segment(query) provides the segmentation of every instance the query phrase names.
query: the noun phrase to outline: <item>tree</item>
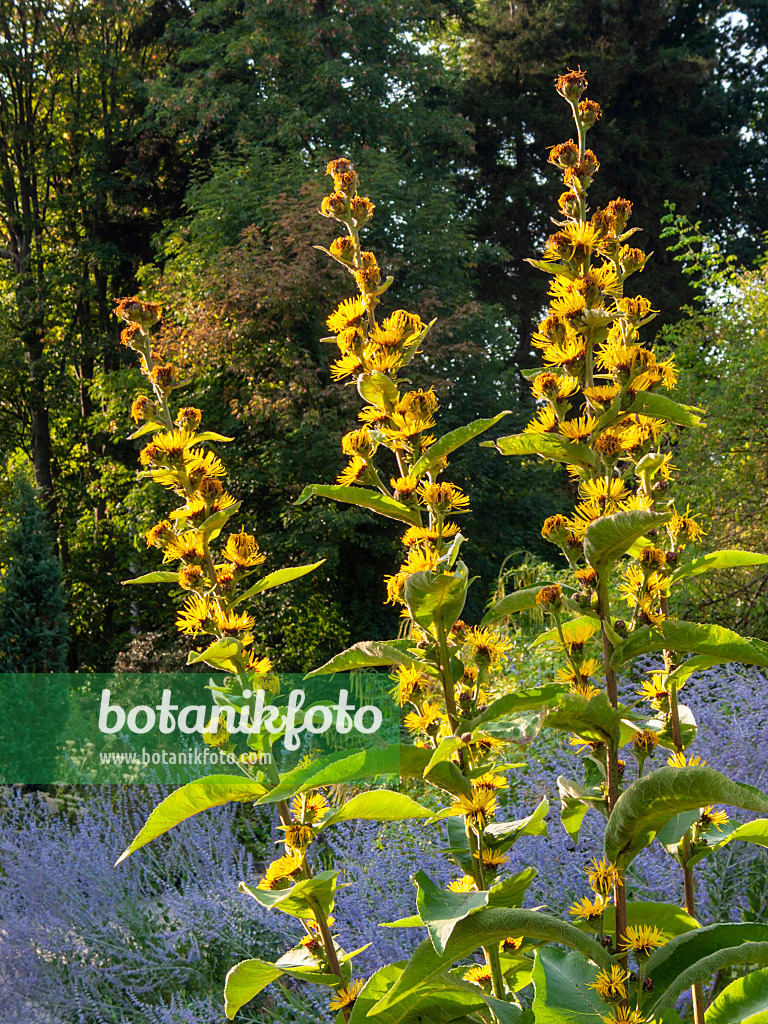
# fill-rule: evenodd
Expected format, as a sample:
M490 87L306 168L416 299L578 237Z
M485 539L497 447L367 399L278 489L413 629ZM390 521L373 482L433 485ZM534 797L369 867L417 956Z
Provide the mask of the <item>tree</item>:
M0 582L0 672L44 672L63 671L66 657L67 623L64 608L65 599L61 581L61 564L54 552L46 517L32 486L22 477L16 485L16 495L9 509L9 525L3 539L2 561L4 568Z
M605 112L593 133L604 165L594 197L598 206L618 194L633 199L633 222L644 226L635 243L656 254L644 272L643 289L669 321L690 296L683 276L660 245L660 217L665 199L676 203L681 213L700 215L706 227L741 238L741 259L753 259L755 233L768 228L768 211L755 184L766 179L765 65L758 57L766 42L766 11L764 3L695 2L572 0L506 2L489 0L477 6L449 40L455 54L457 106L474 125L475 153L459 174L466 210L472 215L479 252L475 294L484 301L503 304L516 334L513 360L531 366L530 338L545 303L542 278L523 265L552 230L548 216L558 192L557 174L541 174L542 158L558 132L552 130L563 116L551 94L550 81L567 67L584 67Z

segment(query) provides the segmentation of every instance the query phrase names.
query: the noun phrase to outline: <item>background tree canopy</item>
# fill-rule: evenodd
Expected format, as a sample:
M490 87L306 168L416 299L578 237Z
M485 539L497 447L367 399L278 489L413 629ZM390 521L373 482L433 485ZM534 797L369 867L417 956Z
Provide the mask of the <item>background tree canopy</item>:
M294 502L307 482L332 482L342 465L338 442L355 418L349 394L330 381L324 319L346 291L345 274L312 247L330 241L329 226L316 215L326 162L339 154L351 157L377 208L367 240L395 277L390 302L439 321L413 379L440 394L442 431L507 408L510 433L530 416L530 398L518 370L534 363L529 338L545 304L543 277L524 263L546 237L558 183L545 160L564 123L550 80L567 66L584 66L606 113L594 131L604 165L599 202L620 194L632 199L644 249L656 251L642 282L680 346L710 345L701 323L679 312L692 296L690 283L659 234L666 199L748 268L761 252L768 211L756 185L766 180L766 61L768 4L615 0L448 0L444 2L309 0L132 1L30 0L23 5L0 0L0 443L6 484L30 467L55 535L67 599L69 668L110 669L121 651L121 666L137 668L172 646L173 614L157 592L128 592L119 581L156 565L142 534L158 517L160 496L138 479L127 405L141 378L117 343L113 298L141 290L165 306L163 340L201 381L195 399L210 424L236 439L224 455L251 524L274 565L327 558L322 571L264 601L259 618L262 642L282 670L311 668L345 642L390 633L397 624L380 579L396 562L397 529L385 540L362 511ZM480 613L506 555L515 548L546 555L538 530L554 496L564 511L572 500L567 481L539 463L500 460L474 447L455 462L454 478L471 493L476 520L494 524L481 535L466 521L475 582L468 617ZM751 278L750 294L765 295L765 278ZM741 533L739 544L761 543L756 534Z

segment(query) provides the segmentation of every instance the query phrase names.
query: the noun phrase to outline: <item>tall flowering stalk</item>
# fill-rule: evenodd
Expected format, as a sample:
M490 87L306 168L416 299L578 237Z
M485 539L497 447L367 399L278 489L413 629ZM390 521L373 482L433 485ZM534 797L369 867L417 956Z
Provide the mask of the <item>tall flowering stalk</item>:
M733 826L718 803L768 814L768 797L686 756L697 725L677 693L694 671L731 660L768 667L768 645L719 627L679 621L670 615L669 594L686 577L716 568L768 561L767 556L718 551L689 560L687 546L703 533L695 517L670 495L675 472L663 437L667 425L700 426L700 411L674 402L675 364L657 357L638 332L655 315L647 298L626 294L627 279L642 270L648 256L629 244L631 203L621 198L590 214L587 193L600 166L585 137L600 116L599 104L583 98L587 80L581 70L560 76L555 85L573 112L577 138L553 147L549 160L564 172L559 223L536 267L551 275L550 308L534 339L545 365L531 377L540 410L523 433L499 439L494 446L505 455L533 454L565 464L581 498L572 517L550 516L542 534L562 551L573 573L573 586L553 582L517 591L499 600L476 627L461 620L470 578L459 552L464 542L457 519L469 510L469 497L446 477L451 454L495 425L505 412L437 437L438 402L433 390L411 389L404 374L430 328L417 314L399 308L382 317L383 297L391 285L359 235L375 211L348 159L330 162L333 190L319 212L341 226L327 253L350 273L356 291L328 317L335 380L353 380L362 401L358 423L341 441L349 462L335 484L312 484L298 502L324 497L366 508L403 525L401 566L385 579L386 600L400 607L403 621L398 639L360 642L309 675L374 667L392 668L395 701L403 708L411 742L324 758L281 776L205 779L169 797L126 853L195 811L230 799L276 804L287 849L245 893L304 922L306 938L274 964L247 959L230 970L225 991L228 1017L283 974L329 987L337 1021L415 1024L419 1021L571 1024L572 1020L627 1024L661 1021L687 987L693 989L696 1024L703 1023L702 984L727 967L768 964L768 927L753 924L698 927L692 869L700 860L734 838L768 845L768 819ZM414 877L417 915L393 925L426 928L427 936L409 959L353 981L350 960L331 933L337 870L317 871L316 843L337 820L445 820L457 876L445 890L421 870ZM589 808L605 816L604 845L585 870L590 892L566 911L522 908L535 869L508 872L509 849L522 836L546 836L547 800L519 821L501 821L510 755L544 728L565 732L583 751L584 781L558 778L562 824L574 840ZM512 645L498 625L516 612L536 607L552 625L535 642L554 646L562 661L551 683L506 693L494 680ZM657 837L680 864L685 876L686 906L628 900L630 863ZM372 788L332 808L328 789L394 776L428 785L437 797L421 804L394 788ZM619 670L651 652L661 652L664 666L629 697L620 692ZM233 673L221 699L236 701L251 666L241 666L245 640L217 634L216 643L238 640L227 667ZM736 1002L749 1006L750 987L725 991L726 1015ZM670 751L669 766L646 771L659 746ZM210 569L199 599L219 597ZM532 1019L517 994L533 983ZM629 783L624 748L637 762L637 778Z

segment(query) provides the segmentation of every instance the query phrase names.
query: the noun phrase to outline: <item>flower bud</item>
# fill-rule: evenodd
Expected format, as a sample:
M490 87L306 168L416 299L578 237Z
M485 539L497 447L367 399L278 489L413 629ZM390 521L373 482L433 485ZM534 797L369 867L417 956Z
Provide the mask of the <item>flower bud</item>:
M536 597L536 604L547 610L553 612L559 609L562 604L562 591L560 585L554 584L542 587Z
M146 332L161 320L161 305L153 302L145 302L132 297L120 298L114 311L115 315L129 323L136 323Z
M602 115L602 111L599 104L595 101L589 100L584 100L579 103L578 108L582 123L586 129L591 128Z
M329 196L323 198L319 211L323 216L340 220L345 218L347 214L347 205L346 198L338 192L334 192Z
M551 147L548 159L548 161L564 169L575 167L579 161L579 146L572 139Z
M577 103L587 88L588 84L585 74L579 68L577 71L569 70L566 74L558 76L555 81L555 87L558 93L564 98L570 102Z
M557 514L547 518L543 525L541 533L543 538L548 541L559 546L563 546L568 541L568 522L565 516Z
M355 244L352 238L348 236L342 236L334 240L331 244L329 250L331 254L334 258L348 266L353 266L356 249Z

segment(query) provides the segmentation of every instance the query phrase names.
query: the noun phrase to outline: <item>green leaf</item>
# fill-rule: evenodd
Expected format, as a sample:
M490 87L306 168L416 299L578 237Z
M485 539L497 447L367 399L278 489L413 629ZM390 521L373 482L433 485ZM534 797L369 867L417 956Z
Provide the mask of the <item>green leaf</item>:
M193 651L189 653L187 661L188 665L204 662L215 667L221 667L242 652L243 646L239 640L232 638L225 638L216 641L204 651L199 653Z
M606 693L602 692L588 701L576 694L563 694L556 707L547 714L546 722L547 726L554 729L568 731L586 740L606 743L610 742L618 744L620 736L620 726L623 713L621 709L612 707Z
M499 698L491 703L485 712L468 722L462 727L471 732L484 724L522 712L532 710L539 710L554 701L559 700L566 691L564 687L553 684L548 684L543 686L526 690L519 690Z
M486 613L481 622L481 626L487 626L517 612L524 611L536 607L536 599L542 587L550 584L542 583L536 586L517 590L501 599Z
M322 827L342 821L358 819L386 821L394 821L433 818L435 812L422 806L405 794L382 789L362 793L345 802L324 819Z
M729 568L750 566L768 563L768 555L735 550L722 550L708 553L693 560L689 563L680 567L672 576L670 580L673 584L684 578L698 575L712 570Z
M419 571L411 574L405 582L404 600L414 620L421 626L436 636L440 624L448 633L460 615L465 603L468 584L468 571L463 562L458 561L453 574Z
M705 1013L705 1024L768 1024L768 969L754 971L746 976L735 980L723 990Z
M532 976L535 990L535 994L532 1008L536 1024L602 1024L602 1014L606 1011L596 992L586 986L594 981L598 970L580 952L567 952L556 949L538 949L536 953L536 958Z
M627 552L633 543L648 530L662 525L672 519L672 512L657 513L640 510L633 510L628 512L619 512L601 518L590 524L586 531L584 539L584 552L588 563L600 574Z
M448 736L443 738L437 748L432 755L424 770L425 776L438 765L446 761L450 761L457 750L461 749L463 744L460 738L455 736Z
M120 863L132 853L193 815L201 811L230 802L255 802L266 791L264 786L240 776L222 775L212 775L182 786L167 797L152 811L144 826L130 845L119 858L116 864Z
M195 435L194 436L190 444L193 445L210 441L229 442L234 441L234 438L228 437L212 431L205 431Z
M523 818L508 822L495 822L487 825L483 832L483 845L497 852L506 852L521 836L526 835L540 837L549 837L545 819L549 809L549 801L545 796L531 814Z
M557 778L557 782L561 804L561 820L564 828L574 841L577 840L585 814L590 807L594 807L602 811L607 811L607 802L603 789L599 785L583 787L578 783L561 775Z
M636 396L632 404L625 412L632 413L668 420L668 422L684 426L705 426L704 422L700 416L706 411L697 407L682 405L661 394L641 391Z
M273 964L256 959L250 959L242 961L230 969L226 977L224 992L225 1000L225 1012L228 1019L232 1020L239 1009L257 995L268 985L283 975L284 971Z
M699 922L677 905L659 902L627 900L627 924L635 927L645 925L656 926L668 937L675 937L699 928ZM615 931L615 907L609 906L604 915L604 928L607 933ZM589 932L594 932L594 924L584 921L583 926Z
M232 603L232 607L253 596L262 592L282 585L302 577L313 571L323 564L326 559L322 559L314 563L302 566L288 567L269 573L252 586Z
M366 508L384 516L416 526L420 525L420 515L418 511L377 492L369 489L353 486L313 484L306 487L295 504L299 505L314 497L324 497Z
M646 976L654 979L654 991L644 1006L654 1009L648 1016L660 1016L673 1007L679 995L697 981L707 981L718 969L738 963L768 963L768 925L750 923L746 924L723 923L705 926L675 937L654 952L646 963Z
M141 584L147 583L170 582L178 583L179 576L178 571L173 572L169 571L154 571L133 579L122 581L122 585Z
M239 511L242 502L235 502L235 504L225 509L218 510L207 517L200 526L200 530L206 537L207 541L213 541L218 537L227 521Z
M488 891L457 893L443 889L435 884L424 871L419 870L414 878L417 889L416 905L421 920L426 927L435 950L441 956L445 951L445 944L450 937L456 925L474 911L484 908L488 901Z
M251 896L267 909L277 908L291 916L301 918L312 917L318 906L327 917L333 908L339 871L322 871L308 879L302 879L286 890L266 890L240 882L239 891Z
M478 420L449 432L429 447L428 452L419 459L409 472L411 476L420 477L444 458L468 442L493 426L504 417L512 413L508 409L492 417Z
M655 771L632 783L619 798L608 820L605 835L605 851L609 860L626 866L649 843L674 815L712 804L723 804L763 813L768 812L768 797L757 789L733 781L711 768L686 766L681 768L666 767Z
M413 645L412 640L395 640L391 641L362 641L345 650L317 669L306 674L306 679L338 672L356 670L361 668L400 665L411 667L422 664L421 660L407 652Z
M386 374L379 372L374 372L370 374L364 374L359 377L357 383L357 391L365 401L380 408L390 407L398 401L399 393L396 385Z
M491 945L511 935L524 935L530 938L572 946L593 959L600 966L608 967L613 961L603 947L568 923L536 911L517 909L484 909L459 922L454 929L442 956L436 953L429 939L422 942L411 957L397 982L369 1013L369 1018L383 1024L395 1024L407 1020L413 992L444 974L445 970L484 945Z
M723 826L722 834L712 827L697 841L696 851L688 862L692 868L710 854L736 840L748 842L763 847L768 847L768 819L762 818L753 821L732 826Z
M574 464L586 469L597 469L599 465L598 456L587 446L552 434L534 433L523 433L500 438L495 442L481 442L482 447L495 447L503 455L539 455L544 458L570 464Z
M552 275L564 276L570 280L574 280L578 274L567 264L558 262L526 258L524 261L537 269L541 270L546 273Z
M689 658L684 662L667 677L667 684L674 683L679 690L685 683L695 672L705 670L711 667L722 663L718 658L705 655L700 655Z
M732 661L768 668L768 644L756 639L743 637L733 631L720 626L687 622L674 619L667 619L658 627L642 627L634 631L615 651L612 662L614 668L619 668L627 662L643 654L665 649L671 649L678 653L696 653L715 658L717 663Z
M126 438L130 440L136 439L149 433L153 433L159 430L164 430L166 425L156 422L146 422Z

